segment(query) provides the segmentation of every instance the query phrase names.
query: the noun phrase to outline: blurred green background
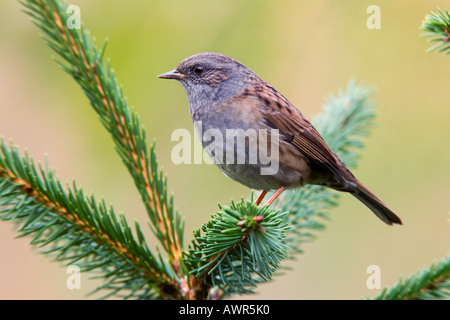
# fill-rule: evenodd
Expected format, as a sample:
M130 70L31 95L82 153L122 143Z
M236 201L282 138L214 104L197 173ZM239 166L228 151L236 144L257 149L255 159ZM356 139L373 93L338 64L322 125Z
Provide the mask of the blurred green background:
M355 79L360 83L374 85L378 105L376 123L354 174L403 218L404 226L387 227L350 195L342 195L340 207L332 210L327 228L315 241L304 246L305 253L296 260L283 263L291 268L258 289L258 294L246 298L265 299L359 299L374 295L379 291L366 288L367 266L380 266L382 287L394 284L400 276L405 276L449 252L450 110L450 56L424 52L430 45L421 36L420 25L426 13L449 5L449 1L324 1L229 1L126 1L71 1L81 7L81 19L100 44L106 36L110 41L106 52L128 99L138 112L150 138L156 138L159 163L168 177L169 188L186 223L185 244L192 240L192 230L198 228L217 208L217 203L225 204L249 195L248 189L228 179L216 167L205 165L174 165L169 156L175 143L170 140L171 132L178 128L192 129L185 92L178 83L156 79L156 75L172 69L182 59L197 52L212 51L230 55L250 67L261 77L276 87L310 119L321 112L325 98ZM0 1L0 135L26 150L38 161L48 160L63 182L74 180L88 193L92 192L99 198L103 197L132 222L137 219L145 229L147 218L143 206L131 180L114 149L112 142L75 82L51 60L55 55L38 36L39 31L21 11L17 1ZM82 298L95 284L82 274L82 290L68 290L66 269L35 253L28 243L29 239L15 239L14 225L3 222L0 226L0 299L63 299ZM366 8L374 3L381 8L381 30L368 30Z

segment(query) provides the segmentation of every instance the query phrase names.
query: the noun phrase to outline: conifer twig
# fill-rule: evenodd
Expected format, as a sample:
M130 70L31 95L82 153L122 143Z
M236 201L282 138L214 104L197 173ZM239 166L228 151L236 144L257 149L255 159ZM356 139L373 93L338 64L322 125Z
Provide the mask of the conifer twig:
M152 229L169 255L175 268L179 269L180 260L182 249L183 228L178 213L173 212L173 200L167 198L166 182L158 168L153 146L148 150L146 142L145 131L140 125L139 117L128 105L121 89L109 64L102 61L106 42L100 51L86 29L81 24L81 29L67 28L65 23L68 18L67 5L59 1L41 0L25 0L21 3L27 8L26 12L33 18L33 22L45 33L44 38L52 49L64 59L65 63L59 62L62 69L71 74L85 92L92 106L99 116L104 126L111 134L118 152L133 178L143 200L149 216L153 225Z
M390 288L385 288L373 299L378 300L431 300L446 300L450 299L450 255L445 257L440 261L434 262L431 266L425 267L421 270L411 275L404 279L401 279Z
M432 12L431 14L427 14L424 21L422 23L421 29L426 32L421 35L428 37L428 42L436 42L436 44L431 47L427 49L427 52L435 51L440 52L445 52L446 54L450 54L450 14L448 10L443 10L438 7L438 13Z
M109 294L123 295L125 297L138 297L143 298L156 297L160 294L156 288L174 282L164 267L163 262L152 254L143 240L143 236L138 224L136 224L137 240L133 235L130 228L122 215L118 221L112 208L108 209L104 202L97 203L94 197L85 197L82 190L75 185L65 189L50 169L37 166L29 156L22 157L16 147L8 146L1 139L0 144L0 220L15 222L19 226L18 235L33 237L31 243L43 250L42 252L68 265L75 264L83 271L95 270L106 281L99 289L109 289Z

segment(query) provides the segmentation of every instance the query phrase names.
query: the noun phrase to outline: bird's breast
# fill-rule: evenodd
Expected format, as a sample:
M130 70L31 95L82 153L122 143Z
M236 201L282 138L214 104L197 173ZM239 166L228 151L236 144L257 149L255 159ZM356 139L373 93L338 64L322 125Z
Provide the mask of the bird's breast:
M203 147L218 167L229 177L251 188L269 190L278 188L282 185L297 187L303 185L305 178L309 173L309 167L306 159L299 151L280 140L279 132L274 128L265 125L260 112L233 101L225 105L217 106L212 105L208 108L198 109L191 115L198 135L201 139Z

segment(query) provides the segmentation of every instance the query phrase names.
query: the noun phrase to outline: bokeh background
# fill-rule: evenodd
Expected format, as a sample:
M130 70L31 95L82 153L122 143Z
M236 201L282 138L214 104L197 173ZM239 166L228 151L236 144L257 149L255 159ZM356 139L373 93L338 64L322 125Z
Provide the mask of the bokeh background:
M182 59L197 52L211 51L224 53L239 60L277 88L310 119L321 112L326 97L344 87L350 79L375 87L374 99L378 105L376 123L354 174L397 212L404 222L403 226L387 227L351 196L342 196L340 206L332 210L326 230L319 233L316 240L304 246L305 253L296 260L283 262L291 269L276 277L271 283L260 286L256 295L243 297L258 299L358 299L376 295L379 290L369 290L366 285L368 265L380 266L382 287L394 284L400 276L405 276L449 252L450 110L450 56L424 52L430 46L421 35L420 25L426 13L449 5L448 1L324 1L273 1L207 0L179 1L72 0L72 4L80 5L82 21L100 43L107 37L109 42L106 52L128 99L138 112L150 138L156 138L158 160L168 178L170 191L186 223L185 244L192 240L192 231L201 226L217 208L217 203L225 204L249 195L248 189L228 179L216 167L205 165L174 165L169 155L174 144L169 137L176 128L192 129L185 92L178 83L156 79L156 75L172 69ZM87 194L91 192L125 214L129 222L137 220L145 227L147 218L139 197L108 136L78 86L52 59L55 55L38 36L40 32L21 11L17 1L0 1L0 135L27 151L38 161L48 160L62 181L71 182L74 178ZM82 274L82 290L68 290L66 269L36 253L25 238L15 239L14 225L3 222L0 226L0 299L82 299L96 284ZM381 8L381 30L368 30L366 8L374 3Z

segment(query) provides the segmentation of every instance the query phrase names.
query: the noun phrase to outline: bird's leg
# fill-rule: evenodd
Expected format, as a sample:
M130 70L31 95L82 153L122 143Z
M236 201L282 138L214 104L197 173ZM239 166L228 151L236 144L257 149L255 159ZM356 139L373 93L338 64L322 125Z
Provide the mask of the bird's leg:
M280 188L276 190L273 194L264 204L264 206L267 205L271 205L279 195L287 189L287 187L285 186L281 186Z
M268 191L263 190L256 200L255 203L257 205L259 205L264 198Z

